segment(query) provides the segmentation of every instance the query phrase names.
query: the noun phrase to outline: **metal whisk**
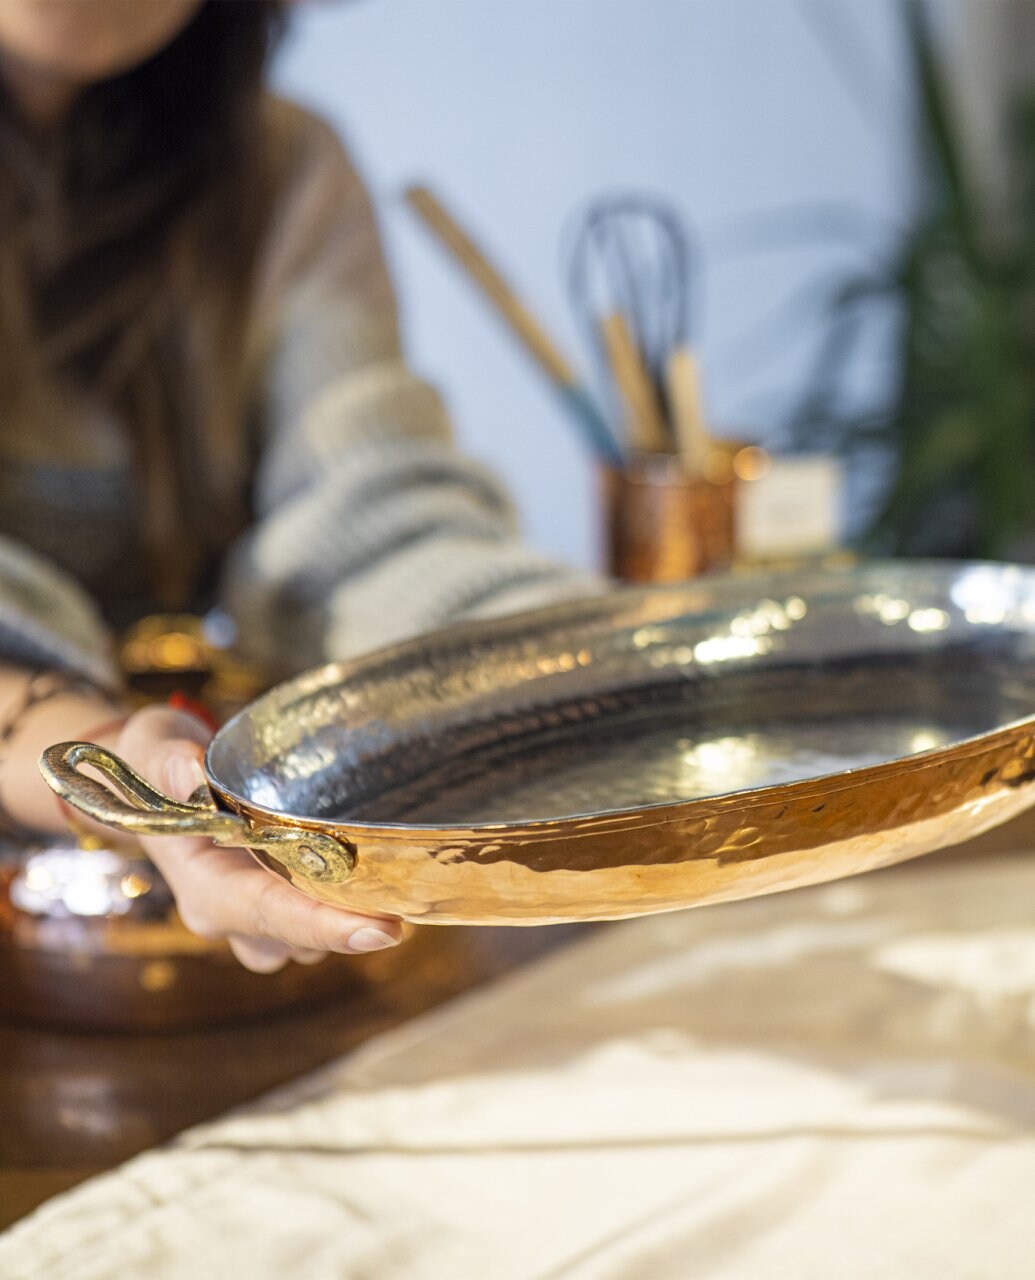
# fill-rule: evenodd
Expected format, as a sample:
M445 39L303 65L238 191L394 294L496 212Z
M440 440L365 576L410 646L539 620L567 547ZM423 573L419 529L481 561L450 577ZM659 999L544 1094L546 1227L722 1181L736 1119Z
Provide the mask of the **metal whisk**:
M637 193L617 193L598 198L585 210L568 255L568 286L577 321L600 365L609 371L617 386L635 442L652 449L673 448L667 369L673 352L685 346L691 318L691 246L683 221L670 205L655 197Z

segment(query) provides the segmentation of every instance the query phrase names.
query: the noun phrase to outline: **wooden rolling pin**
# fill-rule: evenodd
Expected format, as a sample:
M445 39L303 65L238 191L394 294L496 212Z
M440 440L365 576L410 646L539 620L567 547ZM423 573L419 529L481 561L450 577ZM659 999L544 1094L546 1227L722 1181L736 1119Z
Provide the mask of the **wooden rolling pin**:
M583 431L594 452L604 460L617 464L622 462L622 453L604 417L579 380L575 372L536 318L472 239L427 187L413 185L405 193L408 204L449 251L456 261L477 285L516 337L554 385Z

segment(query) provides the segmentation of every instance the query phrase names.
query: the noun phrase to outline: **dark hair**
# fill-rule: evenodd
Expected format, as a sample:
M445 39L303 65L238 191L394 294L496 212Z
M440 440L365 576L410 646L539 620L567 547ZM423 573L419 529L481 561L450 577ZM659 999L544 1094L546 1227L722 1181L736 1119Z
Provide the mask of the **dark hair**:
M0 428L55 410L55 392L85 394L112 406L130 436L138 479L141 532L154 561L156 593L172 605L187 598L205 561L244 519L247 458L243 319L271 194L263 92L264 66L281 26L281 0L207 0L180 35L147 62L82 92L55 136L36 138L0 89Z

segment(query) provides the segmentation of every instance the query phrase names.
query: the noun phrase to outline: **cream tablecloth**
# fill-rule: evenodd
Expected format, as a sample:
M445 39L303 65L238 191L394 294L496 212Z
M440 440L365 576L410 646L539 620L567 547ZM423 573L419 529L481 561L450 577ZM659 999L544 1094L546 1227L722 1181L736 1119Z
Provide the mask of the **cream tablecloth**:
M956 864L930 863L796 894L619 924L520 974L389 1034L257 1105L193 1132L51 1202L0 1238L2 1280L266 1280L873 1280L1032 1280L1035 1270L1035 857Z

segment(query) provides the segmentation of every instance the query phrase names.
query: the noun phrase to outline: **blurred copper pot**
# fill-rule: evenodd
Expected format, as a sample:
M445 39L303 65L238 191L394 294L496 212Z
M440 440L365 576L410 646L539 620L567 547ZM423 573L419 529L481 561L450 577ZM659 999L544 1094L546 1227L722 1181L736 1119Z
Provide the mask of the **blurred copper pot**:
M207 941L189 933L178 918L170 893L154 867L140 855L115 847L84 848L68 840L7 854L0 866L0 1013L41 1024L82 1030L167 1031L256 1018L347 993L394 973L405 948L363 957L332 956L316 966L289 965L275 974L257 975L240 966L225 943Z

